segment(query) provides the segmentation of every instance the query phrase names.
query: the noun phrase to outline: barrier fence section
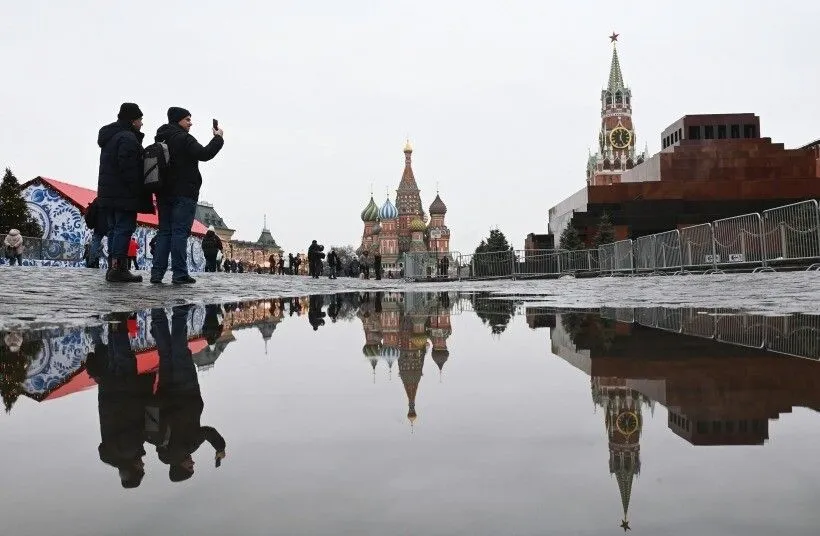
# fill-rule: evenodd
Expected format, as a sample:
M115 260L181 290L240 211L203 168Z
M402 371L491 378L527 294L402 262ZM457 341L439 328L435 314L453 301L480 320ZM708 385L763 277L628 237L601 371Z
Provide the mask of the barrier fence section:
M515 250L514 269L514 276L523 278L553 275L561 274L561 254L568 252L557 250Z
M820 259L820 213L817 200L809 200L767 210L762 212L764 260L769 263L776 263L789 260L815 261Z
M751 264L765 265L765 258L763 246L763 228L761 214L754 213L713 221L715 264L719 266Z
M626 240L622 240L614 243L614 262L613 273L632 273L634 269L634 261L633 242L630 238Z
M440 278L457 279L460 277L462 261L460 252L452 251L446 254L433 252L410 252L404 253L402 262L404 263L404 277L408 279Z
M691 226L680 229L680 238L682 261L682 267L684 270L688 268L696 268L715 269L717 260L715 252L713 228L710 223Z
M738 346L762 349L786 355L811 359L820 361L820 315L804 314L791 314L779 316L745 314L729 309L680 308L655 307L645 308L628 309L601 309L601 316L621 322L636 323L652 328L704 338Z
M77 242L73 242L29 237L23 236L23 258L34 260L69 261L79 261L83 259L84 245ZM2 247L2 257L5 257L5 246L2 246L7 235L3 234L0 237L0 247Z

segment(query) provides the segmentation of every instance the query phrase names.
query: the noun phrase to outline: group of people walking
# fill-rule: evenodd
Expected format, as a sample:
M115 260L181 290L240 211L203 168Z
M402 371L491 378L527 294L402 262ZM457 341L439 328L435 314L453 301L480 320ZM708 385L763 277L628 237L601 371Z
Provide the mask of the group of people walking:
M136 103L122 103L116 121L101 128L98 135L98 145L101 150L95 216L91 222L95 235L93 241L107 235L109 260L105 279L110 282L142 282L142 277L129 271L128 246L136 227L137 213L154 214L155 208L152 197L155 192L158 224L150 283L161 284L171 259L171 283L176 284L191 284L197 282L188 273L187 242L190 235L202 181L198 162L211 160L224 147L223 130L215 125L212 139L204 147L189 133L193 124L190 111L180 107L170 107L167 111L167 123L159 127L154 140L167 146L169 158L163 170L163 180L156 192L150 191L144 184L143 112Z

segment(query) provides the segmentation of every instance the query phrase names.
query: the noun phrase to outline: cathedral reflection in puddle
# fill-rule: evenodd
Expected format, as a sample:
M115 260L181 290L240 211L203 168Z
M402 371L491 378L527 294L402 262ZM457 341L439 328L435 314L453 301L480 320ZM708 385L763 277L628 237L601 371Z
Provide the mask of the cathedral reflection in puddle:
M768 316L721 310L651 308L644 309L558 310L542 307L523 298L501 298L484 294L378 292L312 296L221 304L183 306L111 315L101 327L2 333L0 337L0 391L8 417L15 420L20 397L73 409L68 400L94 389L99 419L99 459L118 473L123 488L144 487L146 458L165 467L168 483L187 481L195 475L195 454L204 444L216 468L232 460L232 443L255 442L259 428L233 426L229 419L202 418L217 384L202 390L199 377L230 352L243 330L258 330L262 338L259 354L311 354L311 344L335 325L360 325L364 332L361 350L373 381L401 382L406 400L406 421L411 437L418 436L419 402L426 382L442 383L456 317L477 317L484 326L474 325L467 337L498 345L481 355L514 360L513 349L504 350L508 331L518 314L536 334L548 333L552 353L588 376L595 416L604 422L599 436L607 446L609 474L616 480L622 510L621 529L630 531L629 509L634 487L642 468L641 441L648 422L653 420L660 404L665 410L668 430L693 446L751 446L768 444L771 421L799 406L820 412L820 316L803 314ZM280 323L296 321L309 325L297 349L277 346L272 340ZM488 396L493 388L492 380L482 380L483 395L464 385L453 386L453 406L466 396ZM432 405L436 411L447 411L440 401L449 388L445 382ZM434 428L424 433L446 442L446 429ZM40 408L26 406L25 418L35 419ZM663 456L655 449L650 464L664 465ZM229 472L203 476L214 485ZM333 357L341 359L354 349L343 348ZM523 401L516 413L524 415L531 410ZM468 367L471 353L457 356ZM58 450L57 442L37 449ZM237 367L241 363L230 361L219 367ZM220 405L230 405L230 398L220 397ZM480 426L481 418L462 427ZM394 416L399 404L388 403ZM260 415L268 403L258 405Z

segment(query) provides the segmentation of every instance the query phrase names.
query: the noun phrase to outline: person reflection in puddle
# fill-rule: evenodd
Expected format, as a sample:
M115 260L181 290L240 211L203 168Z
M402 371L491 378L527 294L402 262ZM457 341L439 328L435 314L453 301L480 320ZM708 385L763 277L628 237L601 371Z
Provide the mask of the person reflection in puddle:
M188 344L187 318L191 306L173 307L170 332L165 309L153 309L151 315L151 331L157 345L160 360L157 396L160 410L160 438L157 445L157 451L160 461L169 465L169 477L172 482L179 482L189 479L194 473L193 453L207 440L216 451L215 460L217 468L226 455L224 439L215 428L200 425L200 421L204 406L196 370Z
M138 374L136 357L130 343L126 319L124 315L109 325L107 345L102 342L100 329L92 329L92 338L94 342L94 351L89 353L86 363L87 373L98 383L98 402L101 442L98 448L101 461L118 469L123 489L135 488L140 485L145 474L143 457L146 453L143 447L144 439L144 410L153 395L154 374Z
M322 295L310 295L309 300L308 319L314 331L318 331L319 327L325 325L325 319L326 313L322 311L323 304L324 300Z

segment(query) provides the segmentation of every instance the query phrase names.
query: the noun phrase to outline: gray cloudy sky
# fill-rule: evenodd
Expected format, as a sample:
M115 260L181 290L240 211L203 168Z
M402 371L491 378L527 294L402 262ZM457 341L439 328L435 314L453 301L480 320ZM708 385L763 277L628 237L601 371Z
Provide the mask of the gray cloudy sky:
M425 207L433 200L437 181L447 208L454 249L469 251L497 224L517 248L529 231L546 232L547 208L583 186L587 148L595 143L599 122L599 93L608 73L611 50L607 34L620 32L619 51L625 80L632 89L638 144L657 152L661 129L685 113L754 112L760 115L763 135L792 147L820 137L816 29L820 5L817 1L748 2L738 1L641 2L449 1L263 1L134 2L29 0L0 6L0 47L3 67L0 88L0 165L10 165L22 181L41 175L96 188L97 164L96 130L113 119L122 100L138 102L145 114L145 132L152 136L171 104L192 110L195 136L207 142L211 117L217 117L225 130L226 146L215 161L202 165L205 181L201 198L213 202L240 239L257 239L265 212L275 238L288 250L303 249L313 237L327 244L359 244L362 224L358 216L368 199L372 182L380 204L389 186L393 196L403 169L402 145L408 133L415 146L414 167Z

